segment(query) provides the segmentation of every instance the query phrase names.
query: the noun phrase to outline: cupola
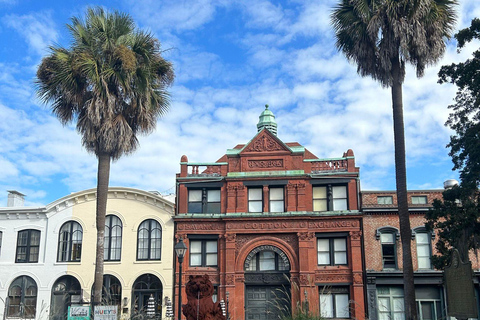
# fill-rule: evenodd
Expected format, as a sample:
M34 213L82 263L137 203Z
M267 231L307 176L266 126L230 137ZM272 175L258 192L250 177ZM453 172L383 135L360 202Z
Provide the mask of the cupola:
M258 132L265 128L275 135L277 135L277 123L276 123L274 114L267 108L269 108L268 104L266 105L265 106L265 110L261 113L259 117L259 121L257 125Z

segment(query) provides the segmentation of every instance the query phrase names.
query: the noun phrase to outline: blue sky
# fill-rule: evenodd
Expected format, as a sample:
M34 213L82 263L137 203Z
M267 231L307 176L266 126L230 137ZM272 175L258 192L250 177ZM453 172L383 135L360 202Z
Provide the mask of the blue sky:
M256 133L256 124L265 104L269 104L277 119L279 138L286 142L297 141L321 158L339 157L348 149L353 149L361 174L361 189L366 190L395 190L392 117L390 91L372 80L357 75L355 66L336 50L329 15L337 0L297 1L234 0L158 0L74 1L0 0L0 161L0 206L6 205L7 190L17 190L27 195L27 205L45 205L67 194L96 186L96 157L83 150L73 124L64 128L51 113L48 105L42 105L36 97L33 83L37 66L52 43L69 46L69 36L65 27L71 16L82 16L87 6L96 5L129 13L141 29L150 30L161 42L167 59L174 64L177 79L171 90L171 107L169 113L158 121L156 132L140 139L140 149L133 155L124 157L111 166L110 185L131 187L168 193L173 192L181 156L185 154L191 162L214 162L236 144L248 142ZM417 80L414 70L409 66L404 87L404 107L406 131L408 189L440 189L444 180L457 177L446 148L451 132L443 125L449 113L447 106L453 102L456 87L437 84L437 73L441 65L466 60L480 43L469 44L459 55L452 39L442 60L427 70L423 78ZM471 19L480 16L480 3L476 0L459 0L457 30L469 26Z

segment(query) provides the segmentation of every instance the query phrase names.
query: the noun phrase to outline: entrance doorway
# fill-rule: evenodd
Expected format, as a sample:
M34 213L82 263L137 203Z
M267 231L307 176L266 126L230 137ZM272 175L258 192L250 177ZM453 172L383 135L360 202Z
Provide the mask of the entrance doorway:
M132 306L134 314L148 315L155 319L161 319L162 313L162 305L163 287L161 282L159 278L154 275L150 274L145 274L137 278L133 286Z
M251 251L247 257L244 265L245 275L245 320L275 320L291 314L291 308L290 265L287 256L279 249L273 246L260 246Z
M68 308L73 302L80 303L81 301L81 288L78 280L72 276L65 275L59 278L54 284L52 289L51 304L51 319L56 320L62 320L67 319Z

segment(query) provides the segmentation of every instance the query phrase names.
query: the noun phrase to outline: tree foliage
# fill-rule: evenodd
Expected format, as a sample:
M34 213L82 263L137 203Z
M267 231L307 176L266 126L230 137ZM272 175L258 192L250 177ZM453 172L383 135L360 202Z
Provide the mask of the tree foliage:
M474 52L472 58L460 63L442 66L439 73L439 83L443 83L450 82L458 87L454 104L449 106L452 111L449 116L446 125L455 131L455 135L450 136L450 143L446 146L450 148L450 155L454 164L454 170L459 170L460 174L461 183L464 188L474 189L479 187L480 179L480 49ZM458 42L457 47L459 51L469 42L475 39L480 40L480 19L477 18L472 20L470 27L462 30L455 35Z
M433 209L426 214L426 226L428 230L438 232L436 247L438 253L432 257L432 263L438 269L443 269L449 264L453 248L458 248L461 257L464 261L468 261L468 251L479 249L480 239L480 193L471 191L460 186L456 186L443 192L443 201L439 200L435 200L433 204Z
M174 76L172 64L163 58L159 41L150 34L137 29L131 16L116 11L110 12L100 7L87 9L85 20L73 17L67 26L72 38L71 47L54 46L50 47L50 54L43 59L37 71L37 91L39 97L46 103L50 103L53 114L64 124L76 121L76 127L81 136L83 146L98 158L96 215L97 238L94 289L94 304L100 303L103 280L104 238L110 167L110 162L134 151L138 146L137 135L150 133L156 126L157 118L167 111L169 104L169 96L166 88L173 82Z

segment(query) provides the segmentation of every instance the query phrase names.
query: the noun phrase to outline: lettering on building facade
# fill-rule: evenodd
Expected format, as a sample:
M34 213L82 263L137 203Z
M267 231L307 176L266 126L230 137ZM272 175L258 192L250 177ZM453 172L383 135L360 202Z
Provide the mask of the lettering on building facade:
M248 163L248 167L253 169L258 168L283 168L283 160L279 159L275 160L248 160L247 165Z

